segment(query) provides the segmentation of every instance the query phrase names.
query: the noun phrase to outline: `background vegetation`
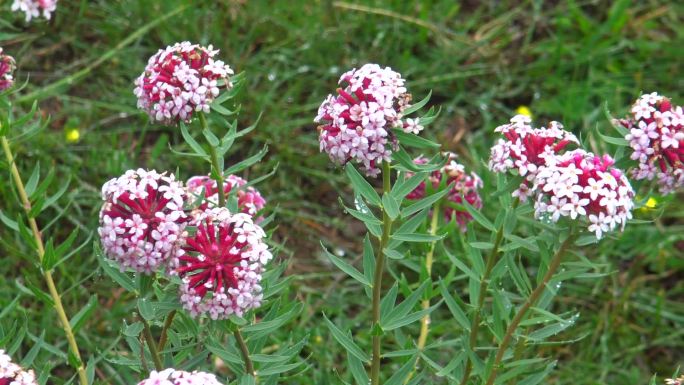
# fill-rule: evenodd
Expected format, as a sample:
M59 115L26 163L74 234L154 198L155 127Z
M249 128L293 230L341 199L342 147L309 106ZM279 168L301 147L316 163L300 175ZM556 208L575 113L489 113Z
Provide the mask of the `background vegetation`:
M218 2L154 1L61 1L53 21L25 24L21 15L9 13L9 3L0 8L0 46L17 58L17 79L30 81L19 104L28 110L34 98L51 118L47 129L22 141L16 148L24 176L29 176L37 161L45 174L51 168L56 174L54 191L69 182L67 193L38 218L56 238L66 238L74 228L80 229L77 244L83 244L56 273L70 315L79 311L89 297L93 303L77 336L85 353L113 356L121 346L119 329L135 305L116 284L100 272L91 245L100 204L99 187L107 180L132 167L165 169L177 164L183 180L202 169L202 165L173 155L168 148L183 143L176 129L149 125L147 115L136 109L132 83L154 51L177 41L189 40L221 48L221 57L248 78L240 99L242 127L249 125L263 112L258 128L237 144L226 163L234 162L268 144L269 152L264 161L249 169L256 177L278 170L257 187L276 208L276 241L284 246L280 255L291 281L289 296L306 305L297 320L281 328L279 339L310 337L301 357L309 359L289 380L296 384L338 383L335 373L325 369L340 365L342 352L322 322L322 314L352 320L346 328L366 327L367 304L361 288L335 269L321 252L320 241L335 248L337 254L358 258L363 225L342 213L336 195L350 195L342 173L320 154L313 117L324 96L332 91L341 72L370 61L388 65L403 74L417 99L433 90L431 103L443 107L439 120L424 132L484 176L493 127L507 121L519 105L529 106L537 123L557 120L592 144L597 131L614 134L604 108L621 117L639 93L656 91L684 104L681 75L684 41L684 5L673 2L641 1L574 1L547 3L540 1L313 2L229 1ZM671 375L684 361L684 207L680 195L664 199L653 194L657 207L638 211L636 216L654 222L628 227L618 241L605 242L587 252L607 275L565 282L554 310L580 313L575 325L553 338L560 343L542 346L541 354L559 361L548 381L555 384L637 384ZM0 342L14 340L17 332L26 333L20 350L25 356L36 343L35 369L57 365L66 347L53 315L30 288L42 284L35 261L12 231L0 226ZM7 218L17 218L16 198L8 182L7 163L1 163L0 209ZM105 383L123 383L116 375L116 362L104 360L96 376ZM455 323L452 330L436 330L436 336L459 333ZM467 284L454 293L467 298ZM59 364L52 373L70 370ZM72 130L77 128L80 138L75 141ZM484 214L496 215L485 206Z

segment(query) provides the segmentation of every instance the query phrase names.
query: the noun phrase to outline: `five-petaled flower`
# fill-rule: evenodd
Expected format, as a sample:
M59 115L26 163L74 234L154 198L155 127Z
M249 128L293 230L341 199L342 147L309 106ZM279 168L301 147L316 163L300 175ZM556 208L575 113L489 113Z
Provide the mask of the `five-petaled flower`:
M136 79L134 92L138 99L138 107L146 111L152 120L169 125L182 121L190 121L195 111L209 112L211 103L218 96L222 89L231 89L232 85L230 77L234 71L222 61L214 60L219 50L214 50L212 46L205 47L187 42L181 42L159 51L150 58L144 72Z
M534 180L533 189L536 195L535 212L536 217L546 217L556 223L562 216L577 220L585 217L589 222L588 230L593 233L600 239L605 232L611 231L619 226L623 228L631 217L634 193L629 182L622 171L613 167L614 163L613 159L607 155L600 157L583 150L576 150L563 154L548 158L546 164L539 168Z
M639 163L637 168L630 170L633 177L638 180L656 180L661 193L668 194L679 188L684 187L684 112L682 106L674 106L669 99L654 92L654 93L642 95L634 104L631 109L631 117L617 121L629 131L625 138L632 150L631 158Z
M233 314L241 317L248 310L259 307L263 296L262 292L261 281L265 266L273 258L264 240L265 234L261 227L253 223L251 216L243 213L231 214L227 208L210 208L195 214L190 223L196 228L195 233L185 238L183 249L186 253L179 258L180 263L175 272L182 278L180 293L182 306L193 316L206 314L213 319L224 319Z
M12 361L10 356L6 354L4 350L0 349L0 385L37 385L37 383L34 372L31 370L26 371Z
M12 87L14 83L13 73L15 69L15 61L13 57L5 54L4 55L2 47L0 47L0 92L4 91Z
M149 274L173 268L177 263L177 258L183 254L179 242L185 229L187 218L183 210L186 199L186 193L181 183L175 180L173 174L160 174L153 170L147 171L139 169L127 171L122 177L112 179L103 186L102 191L103 206L100 212L100 226L98 230L105 255L118 263L122 271L129 268L135 271Z
M390 130L396 127L406 132L417 133L423 130L419 119L403 119L402 113L409 105L411 98L404 85L405 81L400 74L387 67L383 68L376 64L367 64L358 69L354 69L342 75L339 81L341 87L337 89L337 95L329 95L319 108L315 121L322 124L318 127L319 132L320 150L326 152L332 161L338 164L344 164L352 160L360 164L367 175L375 176L380 173L379 163L391 160L392 148L396 141Z
M578 144L577 138L571 133L563 129L563 125L552 120L546 128L534 128L530 125L531 121L530 116L516 115L511 119L510 123L497 127L494 131L502 133L505 138L499 139L497 143L492 147L489 162L489 168L495 172L506 172L513 170L526 179L512 195L523 201L529 196L529 186L533 181L540 167L544 166L548 158L558 155L571 143Z
M138 385L223 385L216 377L214 374L197 371L189 372L170 368L158 372L154 371L150 372L148 378L138 383Z
M464 166L457 161L457 155L448 151L444 155L448 157L448 163L439 170L432 172L428 179L431 185L432 191L442 186L451 188L446 196L446 201L443 205L443 210L446 220L455 220L462 231L466 230L467 223L473 219L471 215L462 207L464 200L476 209L482 208L482 200L478 191L483 185L481 178L474 172L467 173ZM414 190L407 195L407 199L416 200L425 198L428 191L428 187L425 181L420 183ZM422 156L414 159L414 163L419 164L425 164L428 160Z
M258 190L251 186L244 187L248 182L244 179L235 175L229 175L224 181L224 191L226 196L234 190L238 201L238 211L244 213L254 216L265 207L266 202ZM217 182L208 176L195 176L188 179L186 184L189 195L196 198L205 197L204 201L200 203L199 209L205 209L210 206L214 207L218 205L218 195Z

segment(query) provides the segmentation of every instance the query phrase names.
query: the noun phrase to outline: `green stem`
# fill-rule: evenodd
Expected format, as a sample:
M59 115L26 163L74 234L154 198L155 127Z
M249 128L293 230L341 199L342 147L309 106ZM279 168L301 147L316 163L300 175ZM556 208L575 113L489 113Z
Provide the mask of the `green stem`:
M35 219L29 215L31 208L31 204L23 183L8 141L5 136L1 136L0 141L6 157L14 183L27 216L28 221L36 244L39 261L42 263L45 254L45 250L41 234ZM43 275L60 322L65 333L70 349L78 361L78 365L77 369L80 385L88 385L87 377L83 363L76 340L67 315L63 306L60 295L55 285L51 271L44 271Z
M429 336L430 315L426 314L421 320L421 327L417 345L419 351L423 351L426 345L428 334ZM429 233L432 236L436 235L438 229L439 219L441 213L439 201L433 208ZM425 260L425 266L428 277L431 278L432 267L433 263L434 252L437 241L431 241ZM415 373L418 362L416 359L412 371L403 383L406 384L409 382ZM427 299L422 301L421 306L424 311L430 307L430 300Z
M158 350L162 352L166 344L168 337L168 330L170 327L172 323L177 312L176 310L173 310L168 314L162 329L158 344Z
M486 295L488 288L490 274L498 259L499 251L504 234L504 223L497 230L493 247L491 251L487 256L485 269L480 284L477 306L474 310L474 312L469 335L469 347L472 352L476 347L480 323L480 318ZM465 385L469 378L472 368L472 360L466 358L467 361L465 369L460 385ZM518 207L519 201L515 200L512 207L514 211Z
M216 150L216 147L210 144L210 153L212 170L215 175L215 179L217 183L218 196L219 200L219 207L225 207L226 196L224 186L223 174L220 165L218 154ZM199 113L198 116L203 129L209 130L208 123L204 113Z
M246 373L256 377L256 372L255 372L253 363L250 358L248 348L246 343L238 327L234 332L234 336L236 340L242 356L245 365L245 369Z
M534 306L539 298L543 293L547 285L559 267L566 250L574 241L577 235L571 233L563 242L550 261L548 269L541 281L517 312L507 329L500 345L497 350L491 372L486 382L486 385L493 385L496 378L498 369L505 353L511 341L513 334L523 319L529 309Z
M143 324L144 328L143 333L144 333L144 337L146 341L156 369L158 372L164 369L157 347L156 343L153 337L149 323L141 316L140 318Z
M393 221L389 216L385 210L383 210L383 228L376 260L372 291L372 332L373 330L372 347L371 376L371 385L380 385L380 379L381 341L381 336L376 334L376 325L378 325L380 320L380 309L382 282L385 256L384 251L388 243ZM387 161L383 161L382 165L383 193L389 193L391 189L391 180L390 165Z

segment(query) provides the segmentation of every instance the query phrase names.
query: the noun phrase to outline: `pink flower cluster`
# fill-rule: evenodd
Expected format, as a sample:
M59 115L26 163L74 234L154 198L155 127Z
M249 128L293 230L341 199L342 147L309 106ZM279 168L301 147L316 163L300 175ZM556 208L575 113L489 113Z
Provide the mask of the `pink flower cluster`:
M539 169L534 180L533 190L537 192L535 204L535 215L557 222L561 216L575 220L579 217L586 217L589 223L588 231L594 232L599 240L605 232L611 231L620 226L622 230L632 215L634 193L629 182L622 171L613 167L615 161L608 155L598 156L579 149L564 154L547 158L547 163Z
M258 307L262 299L261 275L272 256L264 240L266 232L251 219L266 203L256 190L244 190L244 195L238 195L241 213L232 213L225 208L211 206L205 201L188 217L185 207L190 203L192 195L207 189L210 196L217 194L215 183L203 176L191 178L187 189L172 176L139 169L127 171L123 176L111 180L102 187L103 206L100 213L100 226L98 230L106 256L118 263L122 271L128 269L143 273L160 272L179 276L182 281L180 297L182 303L192 316L207 314L213 319L223 319L232 314L242 316L245 311ZM247 183L244 179L234 176L229 178L224 187L229 191Z
M32 18L36 18L42 16L46 19L50 19L52 13L56 10L57 0L14 0L10 10L15 11L20 11L25 13L26 21L29 22Z
M638 161L638 167L630 171L636 180L657 180L658 185L661 193L668 194L679 188L684 187L684 112L682 106L674 106L669 99L656 93L642 95L631 108L631 117L618 122L631 131L626 136L633 151L631 158Z
M418 133L423 129L419 119L403 119L402 113L409 105L411 98L404 85L405 81L400 74L388 67L383 68L376 64L367 64L358 69L354 69L342 75L339 81L341 87L337 89L337 95L329 95L319 108L318 113L314 121L321 124L318 128L319 132L320 150L326 152L332 161L341 165L353 160L360 164L367 175L376 176L380 171L379 164L384 160L390 160L392 151L391 144L395 141L390 130L394 128L400 128L407 132Z
M214 59L219 50L214 50L212 46L205 47L187 42L181 42L159 51L150 58L144 72L136 79L134 92L138 99L138 107L146 111L152 120L169 125L182 121L189 121L195 111L209 112L211 103L219 94L221 89L229 89L233 87L230 78L233 73L232 69L222 61Z
M241 317L245 311L261 306L262 290L260 284L264 267L272 258L267 245L264 241L265 234L262 228L253 223L251 216L242 213L232 214L226 208L210 208L196 215L192 220L192 225L196 227L196 232L186 238L184 247L185 255L180 257L180 264L176 271L182 280L181 291L181 301L184 307L193 316L206 313L213 319L224 319L233 314Z
M483 186L483 182L475 172L466 173L463 165L457 162L457 155L450 152L444 153L449 159L448 163L439 170L433 172L428 179L431 183L432 189L437 189L444 179L446 186L451 186L446 198L450 202L454 203L458 205L462 205L464 200L474 207L478 209L482 208L482 200L478 191ZM473 219L471 215L463 209L451 206L447 203L443 208L444 213L446 220L456 220L462 232L466 230L467 223ZM423 182L406 196L408 199L415 200L425 198L427 191L427 182ZM427 163L427 159L421 156L413 161L417 164L423 164Z
M666 385L683 385L684 383L684 375L682 375L677 378L666 379L665 382Z
M152 371L148 378L138 383L138 385L223 385L216 377L214 374L198 371L188 372L171 368L161 371Z
M543 166L548 158L555 156L565 149L571 143L579 144L575 135L563 129L563 124L553 121L546 128L532 128L530 117L523 115L516 115L511 119L509 124L501 125L494 130L501 133L506 139L500 139L491 149L489 168L495 172L506 172L514 170L527 180L512 194L524 202L530 194L530 184L534 179L539 168Z
M14 83L13 74L15 67L15 61L13 57L8 55L3 54L3 50L0 46L0 92L4 91L12 87L13 83Z
M22 369L19 365L13 363L10 356L6 354L4 350L0 349L0 385L37 385L34 372L32 370L26 371Z
M250 186L246 188L240 188L247 184L247 181L240 177L235 175L229 175L224 182L224 191L227 196L233 189L237 189L238 208L240 212L254 216L265 206L266 202L258 190ZM187 180L187 189L190 194L197 197L204 196L206 200L198 207L205 210L211 202L213 208L218 204L218 195L217 182L208 176L194 176Z
M105 202L100 212L100 226L98 230L105 254L118 263L122 271L128 268L147 274L163 269L172 269L177 263L177 259L184 251L177 245L185 229L187 219L183 209L186 198L186 193L181 183L175 180L173 175L160 174L153 170L149 171L139 169L127 171L123 176L108 181L102 188L102 198Z

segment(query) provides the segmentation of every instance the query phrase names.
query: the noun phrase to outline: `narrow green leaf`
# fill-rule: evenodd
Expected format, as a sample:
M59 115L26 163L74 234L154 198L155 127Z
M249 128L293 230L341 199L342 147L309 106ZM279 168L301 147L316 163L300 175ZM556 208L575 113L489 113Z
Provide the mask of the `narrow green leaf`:
M400 209L399 205L393 196L390 194L385 193L382 197L382 203L383 209L392 220L396 219L400 213Z
M231 174L234 174L247 168L255 164L261 160L268 152L268 147L266 144L258 153L247 158L233 165L227 169L223 173L225 177Z
M74 333L77 333L91 315L92 315L98 304L96 295L92 295L89 299L87 304L82 308L72 317L70 321L70 325Z
M339 329L336 325L329 320L324 313L323 317L334 338L346 349L348 353L353 355L363 362L368 362L370 359L368 355L356 345L350 337Z
M109 261L105 258L96 242L94 244L94 249L95 253L98 257L97 259L100 266L105 273L122 287L130 292L136 292L137 290L135 285L132 279L118 269L112 266Z
M206 152L202 147L192 136L188 131L185 123L181 121L180 123L181 133L184 139L189 146L193 149L196 154L205 157L209 155Z
M435 203L441 199L449 192L449 188L447 188L422 199L415 203L401 210L401 217L405 218L415 213L428 207L432 207Z
M32 196L36 189L40 176L40 164L38 163L37 162L28 180L25 185L25 190L28 196Z
M379 207L382 203L380 197L374 188L368 182L355 168L351 163L347 163L345 170L347 175L350 180L355 191L358 193L372 204Z
M403 385L412 371L415 365L418 356L416 355L410 359L397 371L385 382L385 385Z
M437 149L441 147L441 145L419 136L412 133L407 133L400 129L393 129L392 131L397 138L400 143L405 146L410 147L422 149Z
M407 116L414 112L418 111L419 110L427 104L431 97L432 91L430 91L426 97L420 101L416 103L405 109L402 113L403 116Z
M497 231L494 225L478 210L473 207L465 200L463 200L462 204L468 212L474 219L478 223L485 228L493 232Z
M355 356L347 352L347 357L350 371L357 385L366 385L371 384L367 374L362 362Z
M412 233L396 233L391 236L392 239L400 241L409 242L431 242L440 240L444 238L447 234L437 235L424 234Z
M400 203L404 198L407 195L415 189L419 185L426 179L427 173L419 172L421 173L416 173L410 177L397 180L391 190L390 194Z
M439 283L440 287L440 292L449 309L457 323L461 326L464 330L469 331L471 326L468 318L457 302L454 298L449 292L446 285L443 281Z
M328 257L331 261L336 266L348 275L363 284L367 286L371 286L371 282L361 273L358 270L348 263L344 261L328 251L325 247L321 241L321 246Z

